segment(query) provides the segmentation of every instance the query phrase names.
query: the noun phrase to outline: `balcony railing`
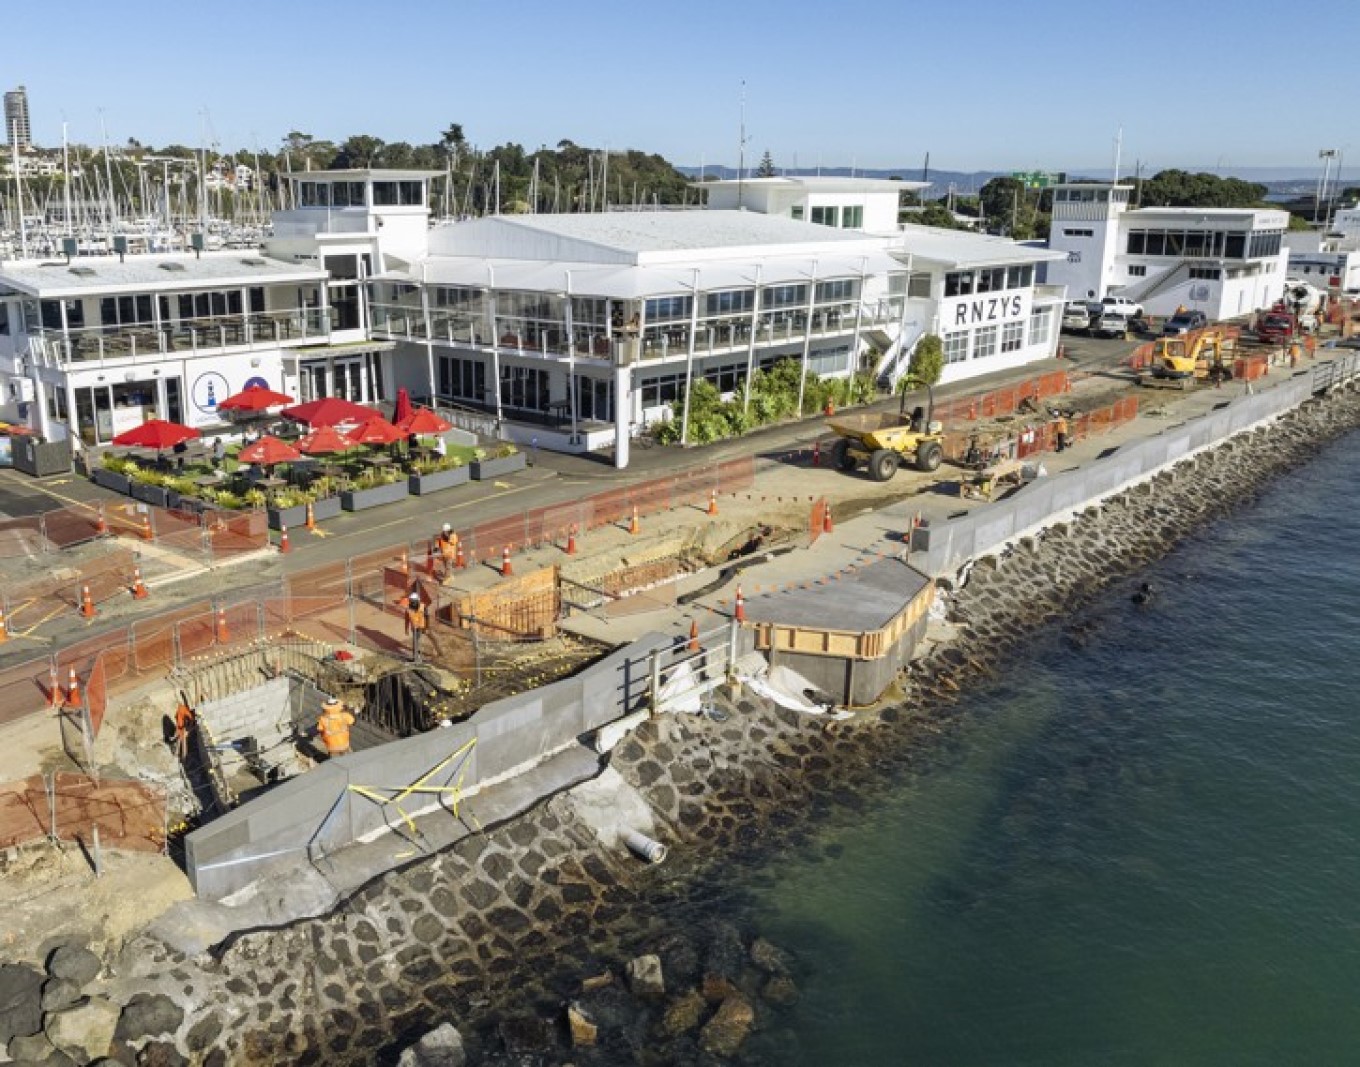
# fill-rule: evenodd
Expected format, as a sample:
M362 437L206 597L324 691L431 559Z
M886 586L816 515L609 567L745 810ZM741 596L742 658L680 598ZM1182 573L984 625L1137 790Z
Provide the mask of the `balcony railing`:
M330 333L329 314L318 309L309 309L214 317L162 324L97 327L68 330L40 330L33 338L33 347L47 364L156 359L173 354L194 355L234 349L316 342L327 339Z

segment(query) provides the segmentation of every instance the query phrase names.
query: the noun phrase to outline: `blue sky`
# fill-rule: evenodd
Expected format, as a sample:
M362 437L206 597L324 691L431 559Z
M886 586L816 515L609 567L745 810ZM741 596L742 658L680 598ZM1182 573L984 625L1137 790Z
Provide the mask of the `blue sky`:
M737 163L742 80L745 84L748 165L768 149L779 166L918 167L929 150L933 169L1109 169L1116 130L1123 125L1124 169L1195 165L1227 172L1246 167L1318 169L1318 149L1337 147L1360 168L1348 62L1326 45L1357 40L1360 4L1328 5L1326 18L1270 0L1088 0L985 0L964 5L914 0L863 0L848 4L694 0L681 4L327 0L204 2L200 0L12 0L6 5L4 83L28 86L35 141L59 144L63 117L74 141L99 142L101 108L110 141L199 144L206 112L209 143L273 149L291 128L331 140L366 132L388 141L431 142L450 121L461 122L471 143L486 146L513 140L531 149L566 137L585 145L654 150L681 164Z

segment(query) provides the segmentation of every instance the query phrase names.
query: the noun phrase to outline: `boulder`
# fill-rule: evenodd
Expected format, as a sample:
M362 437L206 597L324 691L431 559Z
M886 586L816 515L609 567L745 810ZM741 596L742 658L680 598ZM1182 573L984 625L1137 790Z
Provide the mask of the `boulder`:
M741 993L734 993L725 999L713 1017L704 1027L700 1035L700 1048L704 1051L720 1057L733 1057L746 1039L754 1023L754 1009Z
M137 1067L187 1067L190 1061L180 1053L173 1043L168 1041L154 1041L146 1043L137 1055Z
M627 975L632 993L640 997L662 997L665 992L664 980L660 958L656 955L645 955L634 958L627 964Z
M10 1041L7 1051L9 1059L17 1061L45 1062L50 1055L55 1051L53 1046L44 1033L16 1037Z
M134 995L123 1009L114 1035L119 1039L131 1043L143 1037L174 1033L180 1027L185 1013L171 998L163 994L152 994L143 992Z
M701 994L696 990L691 989L670 1004L666 1009L663 1020L663 1027L666 1034L673 1037L697 1028L707 1008L707 1003Z
M71 981L82 987L98 976L102 966L99 957L87 948L78 945L64 944L54 949L47 959L47 971L52 977Z
M507 1053L513 1056L546 1052L554 1046L554 1028L546 1021L534 1015L520 1015L499 1021L497 1030Z
M71 980L58 978L50 978L42 985L41 1008L44 1013L59 1011L76 1003L82 998L81 986Z
M588 1048L593 1047L597 1044L598 1029L584 1010L577 1003L573 1003L568 1006L567 1013L567 1020L573 1048Z
M32 1035L42 1031L41 997L44 978L43 973L29 966L18 964L2 964L0 968L0 1043L8 1042L14 1037Z
M446 1022L426 1034L415 1044L403 1050L398 1061L398 1067L465 1067L466 1054L460 1032L450 1023Z
M752 944L750 950L750 957L754 965L769 975L776 976L787 976L791 970L788 956L779 948L763 938L757 938Z
M786 975L776 975L769 980L762 991L762 998L769 1003L780 1006L786 1006L795 1003L800 997L799 991L793 980Z
M73 1007L45 1016L44 1030L53 1045L80 1061L87 1061L108 1053L119 1018L119 1008L104 998L92 997Z
M703 978L700 991L704 1000L711 1004L718 1004L737 991L734 983L725 976L712 973L706 973Z

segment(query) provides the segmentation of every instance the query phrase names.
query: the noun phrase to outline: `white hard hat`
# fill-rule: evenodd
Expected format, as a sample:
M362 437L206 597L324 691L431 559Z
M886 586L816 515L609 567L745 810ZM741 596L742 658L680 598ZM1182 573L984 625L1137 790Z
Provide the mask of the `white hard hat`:
M419 602L421 599L419 592L413 592L409 594L409 600L412 602Z
M452 525L449 523L444 523L442 528L444 532L448 533L452 531Z

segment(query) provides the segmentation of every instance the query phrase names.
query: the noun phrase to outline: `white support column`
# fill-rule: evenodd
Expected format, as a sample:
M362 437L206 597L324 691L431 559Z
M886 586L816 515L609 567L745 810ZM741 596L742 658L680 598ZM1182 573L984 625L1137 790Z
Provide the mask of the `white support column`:
M615 461L616 469L624 469L629 465L630 425L632 406L632 392L631 388L632 364L627 362L629 348L626 344L621 347L624 360L614 366Z
M578 439L578 413L573 304L571 271L565 271L564 326L566 332L568 357L567 380L571 431L569 440L573 443Z
M697 327L699 284L699 268L694 268L693 273L691 311L686 358L685 394L682 406L682 433L680 442L683 447L688 444L688 424L693 377L693 366Z
M500 386L500 364L495 285L494 280L494 267L488 263L487 315L492 347L492 380L491 387L493 391L495 416L498 430L502 421L502 412Z
M862 257L860 283L856 303L856 315L852 348L851 365L849 369L849 376L852 383L855 376L858 372L859 365L865 284L867 279L867 257Z
M52 440L51 428L47 405L47 395L45 382L35 375L32 379L34 387L35 404L37 409L38 417L37 429L44 440Z
M757 264L754 288L753 306L751 316L748 342L747 363L743 403L743 414L748 414L752 390L752 379L754 372L754 355L758 330L761 299L763 293L762 280L763 264Z
M426 264L423 260L421 266L421 300L424 328L430 403L432 408L436 402L436 383L431 315L430 314Z
M816 290L819 265L818 261L814 259L808 298L805 308L805 332L803 344L802 362L797 409L797 417L802 418L809 359L812 316Z

